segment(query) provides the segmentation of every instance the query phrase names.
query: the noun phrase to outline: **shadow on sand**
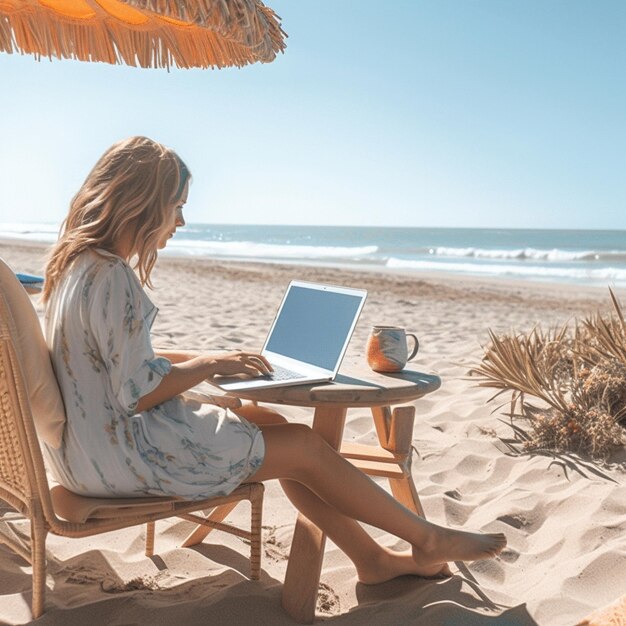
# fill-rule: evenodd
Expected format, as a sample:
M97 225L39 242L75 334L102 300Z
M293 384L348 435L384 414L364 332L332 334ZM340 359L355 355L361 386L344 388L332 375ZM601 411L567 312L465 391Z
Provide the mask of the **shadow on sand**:
M348 613L354 618L362 613L362 623L392 623L386 620L392 619L393 623L430 626L484 626L488 625L515 626L537 626L537 622L531 617L524 604L508 606L494 602L469 578L459 575L441 580L423 580L407 576L376 586L357 585L357 597L360 604Z
M181 624L291 625L296 623L281 608L282 583L263 571L258 582L248 580L249 562L246 556L224 545L202 544L191 549L196 577L192 578L180 562L186 558L182 550L174 550L134 564L135 578L123 581L105 553L93 549L62 561L49 555L46 613L34 623L66 626L150 624L151 626ZM479 626L491 624L513 626L537 626L524 605L506 606L493 601L477 586L470 572L442 580L428 580L407 576L376 586L356 585L358 605L340 614L332 614L340 610L338 605L319 610L316 621L346 624L412 624L428 626ZM12 623L23 623L29 619L27 607L31 601L30 572L19 559L0 547L2 566L0 604L4 595L21 594L23 607ZM229 568L198 577L198 556L207 557L207 569L216 565ZM169 558L177 558L176 565L168 566ZM325 591L321 584L321 598Z

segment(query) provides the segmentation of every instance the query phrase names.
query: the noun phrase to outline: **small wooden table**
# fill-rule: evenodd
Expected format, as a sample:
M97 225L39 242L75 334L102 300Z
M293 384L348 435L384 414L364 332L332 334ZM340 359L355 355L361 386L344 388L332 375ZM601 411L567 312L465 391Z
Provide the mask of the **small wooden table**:
M403 504L422 516L423 512L410 472L412 434L415 411L415 406L396 407L392 412L391 406L413 401L439 388L442 381L436 376L410 370L395 374L376 374L360 363L344 363L341 373L330 383L241 391L232 394L240 398L264 403L311 407L315 409L312 429L323 437L326 441L367 474L388 477L393 495ZM300 513L295 528L282 596L282 607L296 620L302 623L311 623L314 619L325 544L325 534ZM341 444L347 409L367 406L372 411L380 447L346 443Z

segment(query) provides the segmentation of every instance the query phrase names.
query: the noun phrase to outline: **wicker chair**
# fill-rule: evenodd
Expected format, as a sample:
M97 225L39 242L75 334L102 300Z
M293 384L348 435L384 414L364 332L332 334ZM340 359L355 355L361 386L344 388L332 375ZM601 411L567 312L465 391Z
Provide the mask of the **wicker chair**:
M3 288L0 292L0 498L30 520L31 546L25 547L15 538L0 531L0 544L5 543L32 565L32 614L35 619L43 613L45 594L46 565L45 544L48 532L65 537L84 537L147 523L146 556L152 556L154 547L154 521L175 516L212 528L216 528L249 540L251 544L251 579L259 579L261 551L261 519L264 487L259 483L243 484L228 496L195 501L166 497L104 499L78 496L59 486L49 487L41 449L33 419L26 378L29 374L21 364L15 338L15 323L4 290L7 284L3 282ZM240 500L249 500L251 504L251 531L246 531L221 522ZM39 323L32 331L41 333ZM193 514L203 510L203 515Z

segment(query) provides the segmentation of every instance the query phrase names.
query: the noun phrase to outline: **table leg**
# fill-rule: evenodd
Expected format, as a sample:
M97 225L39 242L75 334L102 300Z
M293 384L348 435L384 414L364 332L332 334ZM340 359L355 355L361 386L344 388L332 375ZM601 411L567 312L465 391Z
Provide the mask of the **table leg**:
M402 472L402 476L398 478L389 476L388 478L391 490L395 498L405 506L425 518L421 503L411 475L411 452L415 407L409 406L405 407L398 407L391 412L390 407L375 407L371 409L381 447L394 454L397 463Z
M419 497L411 476L409 475L400 479L392 478L388 478L393 496L406 507L425 519L425 516Z
M326 537L324 533L304 516L299 514L296 522L282 594L282 605L285 611L300 623L312 623L314 619ZM339 406L316 407L312 429L323 437L333 448L338 449L342 438L347 408Z
M383 449L388 449L388 443L391 425L391 408L387 405L382 407L372 407L371 411L373 416L373 419L380 445Z

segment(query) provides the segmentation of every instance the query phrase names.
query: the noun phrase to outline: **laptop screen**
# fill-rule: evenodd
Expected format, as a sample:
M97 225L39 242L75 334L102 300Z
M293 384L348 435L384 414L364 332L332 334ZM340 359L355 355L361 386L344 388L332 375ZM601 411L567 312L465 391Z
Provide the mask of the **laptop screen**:
M343 348L363 300L363 296L292 285L287 295L265 346L266 350L302 361L329 370L334 370L341 356Z

